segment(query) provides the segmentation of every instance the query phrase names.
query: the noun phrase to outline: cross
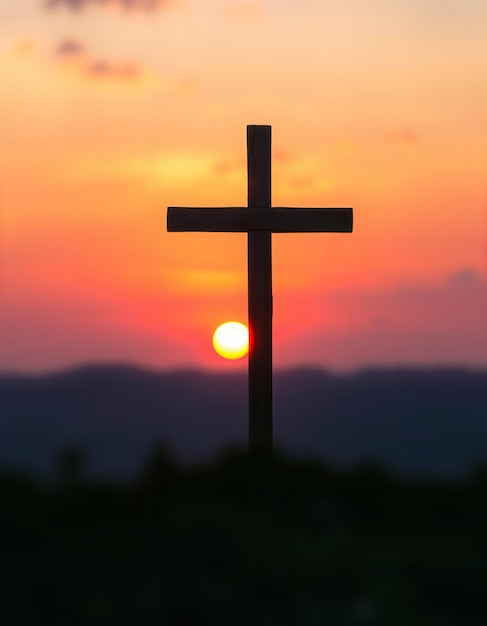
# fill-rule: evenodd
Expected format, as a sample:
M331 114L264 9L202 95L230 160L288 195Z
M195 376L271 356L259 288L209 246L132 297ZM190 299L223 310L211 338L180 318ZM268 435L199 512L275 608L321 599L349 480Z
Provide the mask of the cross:
M248 320L250 339L248 366L249 428L249 453L254 456L271 456L273 445L272 418L272 312L273 306L271 256L271 234L290 232L352 232L353 218L353 208L271 208L271 127L266 125L249 125L247 132L248 207L193 208L169 207L167 214L167 231L244 232L248 232Z

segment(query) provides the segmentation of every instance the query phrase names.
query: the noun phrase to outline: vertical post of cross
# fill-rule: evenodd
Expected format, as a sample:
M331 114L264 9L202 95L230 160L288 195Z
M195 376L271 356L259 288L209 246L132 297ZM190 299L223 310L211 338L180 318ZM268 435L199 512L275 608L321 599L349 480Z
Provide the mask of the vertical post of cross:
M248 318L250 334L249 367L249 450L252 456L271 456L273 446L272 421L272 280L271 257L271 231L248 231ZM248 207L271 211L271 126L249 125L247 130L248 184Z

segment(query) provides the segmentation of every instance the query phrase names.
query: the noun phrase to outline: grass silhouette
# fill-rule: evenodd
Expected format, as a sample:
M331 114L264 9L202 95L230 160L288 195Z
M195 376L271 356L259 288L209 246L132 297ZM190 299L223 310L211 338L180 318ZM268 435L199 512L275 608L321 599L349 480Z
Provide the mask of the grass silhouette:
M26 624L276 624L473 625L487 620L484 592L487 581L487 563L484 557L487 538L487 468L480 468L465 481L417 481L394 478L378 465L370 464L342 471L308 459L291 460L278 453L272 462L249 459L244 450L230 449L210 463L190 467L177 465L165 445L156 445L133 481L124 484L83 479L82 451L68 449L56 459L59 471L56 484L42 484L17 472L3 472L0 477L0 496L2 503L0 618L3 625Z

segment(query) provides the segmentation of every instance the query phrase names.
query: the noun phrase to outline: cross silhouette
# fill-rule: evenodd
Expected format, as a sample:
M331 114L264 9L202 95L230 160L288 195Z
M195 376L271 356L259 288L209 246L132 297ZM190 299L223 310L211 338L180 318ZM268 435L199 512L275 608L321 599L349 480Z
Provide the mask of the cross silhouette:
M248 320L250 335L248 375L249 403L249 450L252 455L271 456L273 447L272 414L272 295L271 233L300 232L352 232L353 212L352 208L271 208L271 127L266 125L249 125L247 132L248 207L193 208L169 207L167 214L167 231L248 232Z

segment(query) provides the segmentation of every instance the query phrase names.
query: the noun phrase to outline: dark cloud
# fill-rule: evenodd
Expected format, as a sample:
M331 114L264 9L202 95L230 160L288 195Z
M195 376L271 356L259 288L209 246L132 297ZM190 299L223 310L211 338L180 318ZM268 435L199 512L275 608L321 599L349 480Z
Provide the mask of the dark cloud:
M174 0L45 0L45 6L50 9L54 9L58 7L65 7L74 11L79 11L90 6L117 6L126 10L140 10L151 11L173 6Z
M66 66L77 73L92 79L101 80L105 79L109 80L130 81L138 80L142 77L143 72L140 66L133 62L115 62L93 56L81 41L74 39L62 39L54 49L54 54L57 59Z
M450 284L454 285L469 286L475 286L481 284L481 278L479 274L473 269L469 268L465 268L457 271L450 275L449 280Z
M70 39L66 39L61 41L58 45L55 50L55 55L59 57L69 57L78 56L84 53L85 49L84 45L80 42L76 40Z
M297 333L280 344L276 341L276 358L285 363L296 363L296 354L306 355L307 364L327 363L331 366L343 368L400 363L413 365L466 364L485 367L487 363L487 341L485 312L487 305L487 280L474 269L460 269L442 283L429 285L404 286L382 291L341 291L326 293L317 300L309 300L304 306L322 311L322 319L307 331ZM292 308L295 294L281 295L279 310Z
M84 65L84 72L89 76L93 78L108 79L131 80L136 80L140 78L141 72L140 68L135 63L113 63L103 60L95 60Z

